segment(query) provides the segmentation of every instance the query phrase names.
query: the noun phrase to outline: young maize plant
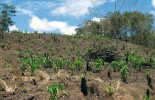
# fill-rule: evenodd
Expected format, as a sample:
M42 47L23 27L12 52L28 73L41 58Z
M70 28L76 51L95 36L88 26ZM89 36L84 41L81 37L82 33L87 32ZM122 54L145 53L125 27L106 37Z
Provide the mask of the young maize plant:
M20 68L21 71L24 72L26 71L28 65L27 60L26 58L19 58Z
M70 67L72 63L71 60L67 59L63 61L63 63L64 67L69 68Z
M74 64L76 67L76 69L80 71L84 65L85 62L83 58L81 57L79 57L74 63Z
M141 67L143 66L141 66L145 61L145 59L144 58L140 58L136 60L135 65L139 72L141 72Z
M50 94L50 99L53 100L57 100L57 96L59 95L59 91L63 91L63 95L66 95L66 91L65 93L64 88L62 85L54 83L53 85L47 87L47 89Z
M72 72L72 76L74 74L74 70L78 69L77 68L74 64L71 64L70 69Z
M107 68L108 66L108 62L104 62L104 68Z
M55 63L58 67L62 68L63 62L64 61L60 58L57 58L55 62Z
M123 82L127 82L127 77L128 69L127 65L123 65L120 71L122 79Z
M58 66L54 63L52 67L52 69L55 71L53 72L57 72L60 68L60 66Z
M45 56L45 58L43 60L43 64L44 68L52 68L53 62L54 64L53 58L52 60L49 56Z
M111 63L113 68L114 72L118 71L123 67L121 66L126 65L126 62L122 60L118 60L120 61L114 61Z
M108 85L106 89L106 92L108 96L112 96L112 94L113 94L115 90L113 86L112 85Z
M25 57L23 54L23 56L19 58L20 66L20 68L23 72L27 70L31 72L31 75L34 75L35 71L41 67L42 65L42 58L38 55L32 56L31 50L27 50L26 55Z
M96 60L94 61L96 62L92 62L91 65L92 66L94 66L96 70L96 72L98 72L102 70L103 60L102 59L98 59Z
M42 58L38 56L35 56L27 59L28 62L27 62L29 66L29 70L31 73L31 75L34 75L35 71L39 69L42 65Z
M129 55L129 61L131 61L134 65L134 66L140 73L141 69L142 66L141 65L146 62L145 59L146 58L142 58L138 55L136 55L132 56L134 55Z
M118 63L117 61L114 61L110 64L112 64L113 71L116 72L117 71Z

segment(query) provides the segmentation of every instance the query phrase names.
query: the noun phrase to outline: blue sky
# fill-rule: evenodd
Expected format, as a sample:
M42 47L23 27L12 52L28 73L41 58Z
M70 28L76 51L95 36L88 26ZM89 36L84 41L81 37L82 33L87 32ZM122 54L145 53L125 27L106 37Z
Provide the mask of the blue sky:
M10 27L11 30L15 29L18 30L22 31L26 30L30 32L34 31L45 32L58 32L62 33L67 34L75 33L75 29L85 21L90 19L92 20L99 21L101 17L106 15L107 12L114 11L114 1L116 0L0 0L0 3L12 4L16 6L17 12L17 16L13 18L15 25ZM140 11L146 13L150 13L154 15L155 18L155 0L117 0L117 10L119 10L122 12L127 11L131 11L135 10Z

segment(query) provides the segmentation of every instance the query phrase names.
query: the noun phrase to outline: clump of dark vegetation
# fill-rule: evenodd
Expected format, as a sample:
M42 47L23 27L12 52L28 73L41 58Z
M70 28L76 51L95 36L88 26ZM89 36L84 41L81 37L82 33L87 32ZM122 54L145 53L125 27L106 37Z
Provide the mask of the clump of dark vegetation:
M106 62L110 62L120 59L119 53L115 47L107 47L105 48L99 48L101 49L96 48L88 51L85 56L84 56L86 60L90 59L95 60L99 58L104 60Z

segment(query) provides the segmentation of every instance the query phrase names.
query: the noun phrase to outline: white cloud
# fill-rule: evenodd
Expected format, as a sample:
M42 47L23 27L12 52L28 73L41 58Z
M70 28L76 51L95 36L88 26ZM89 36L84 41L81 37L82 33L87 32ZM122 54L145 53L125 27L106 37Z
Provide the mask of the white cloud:
M155 6L155 0L152 0L152 4L154 8Z
M11 25L13 26L9 26L9 30L12 31L19 30L16 25Z
M31 1L25 1L22 5L21 3L20 7L26 7L24 8L34 11L32 12L39 11L41 9L47 9L45 10L50 9L56 5L54 2L50 1L39 1L41 0L37 1L33 0Z
M69 26L66 22L58 21L48 21L48 20L44 18L45 19L41 19L36 16L32 16L32 20L31 18L30 23L29 25L31 29L32 27L32 29L40 32L47 31L55 31L59 30L61 33L68 34L75 34L76 32L75 33L75 28L78 28L75 26Z
M17 11L23 14L30 15L28 16L33 16L33 12L29 10L18 7L17 6Z
M101 19L96 17L95 17L91 20L93 21L100 22Z
M76 32L75 33L75 28L78 28L75 26L69 26L66 22L58 21L48 21L48 20L44 18L45 19L40 19L39 17L35 16L33 12L29 10L18 7L17 6L17 11L23 14L25 14L31 17L31 19L29 23L30 28L32 28L32 29L40 32L49 31L57 31L57 30L61 32L61 33L68 34L75 34Z
M61 6L58 7L51 12L53 16L54 15L70 15L75 17L79 17L89 13L89 9L94 7L94 5L95 3L95 6L99 6L104 4L105 2L106 4L106 0L66 0L66 2L62 2Z

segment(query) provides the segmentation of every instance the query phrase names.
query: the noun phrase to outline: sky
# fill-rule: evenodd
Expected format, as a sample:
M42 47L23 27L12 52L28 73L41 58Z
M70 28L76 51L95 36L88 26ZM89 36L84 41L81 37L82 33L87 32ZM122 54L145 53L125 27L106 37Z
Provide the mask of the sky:
M15 30L33 32L33 31L44 32L52 33L54 32L64 34L75 34L75 30L76 28L81 26L87 20L100 21L101 18L105 16L108 12L114 12L115 10L115 0L0 0L0 4L4 3L10 5L15 5L17 11L16 16L12 18L15 23L14 25L9 27L11 31L12 30ZM116 10L118 10L122 12L127 11L140 11L144 13L152 13L155 19L155 0L116 0Z

